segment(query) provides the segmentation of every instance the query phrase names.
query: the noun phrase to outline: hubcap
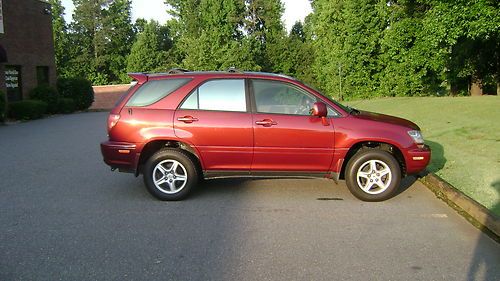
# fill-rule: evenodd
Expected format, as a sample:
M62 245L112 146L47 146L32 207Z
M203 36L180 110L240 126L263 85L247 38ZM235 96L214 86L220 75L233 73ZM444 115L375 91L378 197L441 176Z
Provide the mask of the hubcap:
M169 159L159 162L155 167L152 174L152 178L155 185L161 192L168 194L174 194L182 190L185 186L187 182L187 172L184 166L178 161Z
M365 192L369 194L379 194L385 191L389 186L391 182L392 178L392 174L389 167L385 162L378 160L370 160L363 163L358 170L356 178L359 187Z

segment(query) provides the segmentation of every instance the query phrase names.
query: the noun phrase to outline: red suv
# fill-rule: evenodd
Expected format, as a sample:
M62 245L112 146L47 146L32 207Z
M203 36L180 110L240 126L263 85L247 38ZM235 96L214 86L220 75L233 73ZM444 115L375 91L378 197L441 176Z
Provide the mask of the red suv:
M374 113L361 111L341 105L291 77L267 73L229 71L225 72L191 72L175 70L162 74L129 74L136 82L111 111L108 121L109 140L100 144L104 160L114 170L143 174L146 187L151 194L161 200L179 200L185 198L200 180L227 177L324 177L336 180L344 178L351 193L359 199L367 201L381 201L389 198L395 193L403 176L420 172L426 167L430 159L430 149L424 143L419 127L410 121L395 117Z

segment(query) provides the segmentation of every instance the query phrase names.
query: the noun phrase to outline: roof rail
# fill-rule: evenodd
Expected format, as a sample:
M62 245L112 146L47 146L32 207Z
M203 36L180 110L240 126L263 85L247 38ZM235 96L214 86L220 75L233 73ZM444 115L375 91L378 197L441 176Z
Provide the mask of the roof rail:
M229 67L227 70L227 72L232 73L243 73L243 72L235 67Z
M181 74L187 72L188 72L190 71L185 69L179 68L173 68L169 70L168 69L167 74Z

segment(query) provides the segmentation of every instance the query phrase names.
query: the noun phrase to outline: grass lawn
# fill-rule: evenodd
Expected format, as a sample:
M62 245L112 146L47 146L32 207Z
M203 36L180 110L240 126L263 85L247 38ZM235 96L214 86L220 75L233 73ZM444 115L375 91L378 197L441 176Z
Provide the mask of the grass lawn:
M438 175L463 192L500 216L500 96L484 96L482 97L426 97L404 98L384 98L380 99L351 101L344 103L359 109L393 115L408 119L420 126L427 144L432 147L432 159L428 170Z

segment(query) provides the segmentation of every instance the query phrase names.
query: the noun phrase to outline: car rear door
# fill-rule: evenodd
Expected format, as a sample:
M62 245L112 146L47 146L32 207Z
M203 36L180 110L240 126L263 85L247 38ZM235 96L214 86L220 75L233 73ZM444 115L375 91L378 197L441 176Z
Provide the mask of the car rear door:
M289 83L279 81L252 79L251 84L253 103L253 108L254 154L251 170L255 175L261 172L291 171L300 172L327 172L332 162L334 150L334 132L332 123L324 124L321 118L310 116L310 110L317 97L299 87Z
M245 83L245 79L218 79L206 81L190 93L175 113L174 120L174 128L176 136L196 148L201 155L204 171L218 171L237 170L241 172L249 171L252 159L253 149L253 138L252 117L249 109Z

